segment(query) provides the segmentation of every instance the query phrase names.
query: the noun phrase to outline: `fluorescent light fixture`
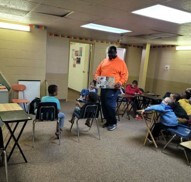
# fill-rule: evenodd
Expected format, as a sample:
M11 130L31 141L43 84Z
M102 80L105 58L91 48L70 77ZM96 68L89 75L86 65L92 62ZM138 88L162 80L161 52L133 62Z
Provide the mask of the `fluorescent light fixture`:
M15 30L26 31L30 31L30 26L28 25L24 25L14 24L10 23L0 22L0 28L9 29Z
M156 18L157 19L171 22L181 24L191 22L191 13L190 13L183 11L182 11L169 7L158 4L159 5L156 5L149 7L134 11L132 13L140 15L145 16L152 18Z
M191 50L191 46L176 46L176 50Z
M117 33L120 34L124 33L131 32L130 30L126 30L112 27L102 25L91 23L83 25L80 27L91 29L102 31L113 33Z

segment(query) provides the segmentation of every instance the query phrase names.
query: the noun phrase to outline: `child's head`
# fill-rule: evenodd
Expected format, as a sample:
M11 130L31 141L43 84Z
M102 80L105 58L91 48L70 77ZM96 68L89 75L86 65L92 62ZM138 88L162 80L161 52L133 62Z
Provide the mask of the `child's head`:
M90 82L90 87L89 85L90 89L94 89L96 85L95 86L95 82L91 81L93 82Z
M177 102L181 97L180 94L176 93L172 93L171 95L170 93L170 98L171 98L173 102Z
M170 97L167 97L163 99L162 103L166 105L171 105L173 101L172 100Z
M185 91L186 99L189 99L191 96L191 88L187 88Z
M90 92L88 96L88 101L94 103L96 103L98 99L98 95L94 92Z
M49 85L48 90L49 95L52 96L56 96L57 94L58 89L57 85Z
M133 80L132 85L132 87L137 87L138 85L138 81L137 80Z

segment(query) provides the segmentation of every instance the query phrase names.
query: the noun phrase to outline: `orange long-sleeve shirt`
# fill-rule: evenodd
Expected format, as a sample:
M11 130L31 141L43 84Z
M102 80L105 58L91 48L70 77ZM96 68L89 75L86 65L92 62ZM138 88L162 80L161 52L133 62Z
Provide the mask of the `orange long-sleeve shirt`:
M125 83L128 79L128 70L125 62L118 57L114 58L116 59L110 60L107 58L102 61L98 66L94 76L94 79L97 80L97 77L100 76L105 76L114 77L115 79L115 83L118 83L118 81L121 85Z

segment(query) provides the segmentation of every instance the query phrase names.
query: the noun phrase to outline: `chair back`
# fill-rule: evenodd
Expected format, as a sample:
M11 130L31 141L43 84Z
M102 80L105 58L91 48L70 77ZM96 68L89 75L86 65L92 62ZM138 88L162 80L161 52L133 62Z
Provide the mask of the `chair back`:
M97 104L89 104L85 105L84 109L83 107L81 114L80 112L80 116L81 120L83 117L83 119L90 118L98 118L99 116L99 112L100 106L99 108L99 103L95 103Z
M0 126L0 149L4 149L4 144L3 139L2 128Z
M26 90L26 86L22 84L13 84L11 87L12 91L13 91L12 95L12 99L16 99L14 98L18 96L17 93L20 92L21 94L22 99L25 99L25 96L24 91Z
M22 84L13 84L11 88L12 88L13 91L18 91L16 92L21 91L22 91L26 90L26 86Z
M53 121L58 119L58 115L57 104L53 102L40 102L37 109L36 119L37 119L41 121Z

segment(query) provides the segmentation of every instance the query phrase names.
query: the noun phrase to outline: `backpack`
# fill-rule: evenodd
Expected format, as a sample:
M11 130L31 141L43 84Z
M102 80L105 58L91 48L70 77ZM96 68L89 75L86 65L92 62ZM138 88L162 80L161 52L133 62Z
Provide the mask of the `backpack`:
M41 101L39 97L38 99L37 96L35 99L30 102L29 107L29 114L34 114L35 115L36 114L35 111L36 110L38 106Z

